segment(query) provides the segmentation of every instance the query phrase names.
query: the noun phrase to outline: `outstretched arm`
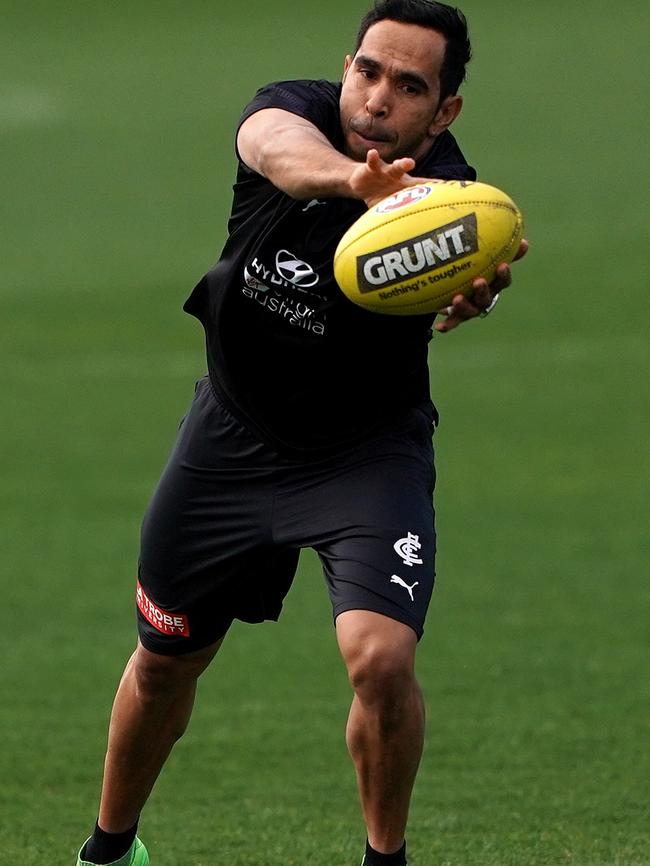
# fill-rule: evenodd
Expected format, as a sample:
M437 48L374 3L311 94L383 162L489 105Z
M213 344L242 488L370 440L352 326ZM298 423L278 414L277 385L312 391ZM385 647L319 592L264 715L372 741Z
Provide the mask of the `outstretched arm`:
M368 207L394 192L427 179L414 177L410 174L416 162L408 157L397 159L390 163L383 162L376 150L369 150L365 162L358 162L337 151L319 129L308 121L283 109L268 108L251 115L240 127L237 140L238 149L243 162L293 198L300 199L339 197L363 200ZM490 285L483 279L476 279L470 297L456 296L446 311L446 317L435 324L436 331L446 332L477 316L488 307L496 294L511 284L511 273L508 264L502 263L497 270L497 275ZM523 240L515 260L525 255L529 244Z
M239 154L246 165L269 180L277 187L292 197L298 199L337 197L361 199L369 206L382 198L419 181L410 175L415 163L411 158L397 159L390 163L385 163L374 149L369 151L365 162L358 162L337 151L319 129L307 120L282 109L268 108L251 115L241 126L237 138Z

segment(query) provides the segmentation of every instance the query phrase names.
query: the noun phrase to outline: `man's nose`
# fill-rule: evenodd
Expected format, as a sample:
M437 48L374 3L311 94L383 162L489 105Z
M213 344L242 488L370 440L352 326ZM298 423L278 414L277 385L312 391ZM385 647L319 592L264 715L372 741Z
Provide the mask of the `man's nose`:
M382 118L388 116L390 109L389 89L385 84L377 83L368 95L365 107L367 112L374 117Z

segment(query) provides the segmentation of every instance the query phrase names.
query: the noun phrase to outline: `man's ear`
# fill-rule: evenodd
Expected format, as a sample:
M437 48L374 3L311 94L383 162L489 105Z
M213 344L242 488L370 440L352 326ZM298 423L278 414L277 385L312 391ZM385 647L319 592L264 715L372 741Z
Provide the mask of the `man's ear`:
M432 136L436 136L449 127L456 119L460 114L463 104L463 97L458 94L453 94L444 99L437 112L433 122L428 130Z
M352 55L346 55L344 63L344 68L343 72L342 81L345 81L348 71L352 63L353 59Z

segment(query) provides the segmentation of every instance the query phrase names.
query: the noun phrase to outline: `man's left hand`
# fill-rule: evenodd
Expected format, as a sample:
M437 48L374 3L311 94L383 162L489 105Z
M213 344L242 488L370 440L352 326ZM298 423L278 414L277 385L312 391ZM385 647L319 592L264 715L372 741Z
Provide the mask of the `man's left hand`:
M481 315L490 305L498 293L510 286L512 279L510 268L507 263L502 263L497 268L495 278L489 285L484 278L478 278L474 281L472 294L467 297L461 294L455 295L450 306L442 311L447 317L434 325L435 330L443 333L452 330L464 322ZM527 240L522 240L513 261L521 259L527 253L529 245Z

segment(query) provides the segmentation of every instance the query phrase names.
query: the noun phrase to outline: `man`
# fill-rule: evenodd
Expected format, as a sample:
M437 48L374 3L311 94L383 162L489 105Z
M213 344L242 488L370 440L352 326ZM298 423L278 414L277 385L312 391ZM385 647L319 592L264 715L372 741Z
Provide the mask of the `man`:
M282 82L261 89L244 112L237 136L239 166L227 241L218 263L194 290L185 308L201 320L206 330L209 376L202 379L144 521L137 593L139 643L122 677L113 708L98 822L77 863L146 866L149 855L135 834L140 812L171 749L189 721L197 679L214 656L234 618L250 622L277 619L303 547L314 547L321 559L332 602L336 635L354 692L346 739L356 770L367 836L364 866L404 866L406 815L423 744L424 710L413 662L434 582L433 469L431 433L438 417L429 397L427 354L433 316L394 317L372 314L351 305L333 283L332 258L338 239L368 205L425 177L475 179L448 129L461 110L460 86L470 54L465 19L456 9L426 0L381 0L362 22L354 55L346 57L342 85L321 81ZM498 291L510 283L509 268L502 264L492 287L477 279L471 300L458 296L435 328L443 333L490 308Z

